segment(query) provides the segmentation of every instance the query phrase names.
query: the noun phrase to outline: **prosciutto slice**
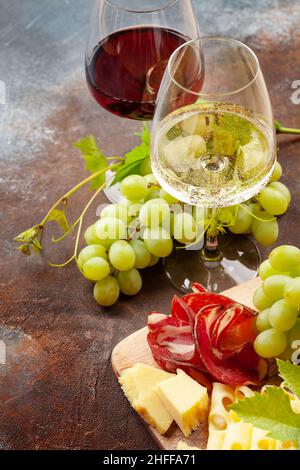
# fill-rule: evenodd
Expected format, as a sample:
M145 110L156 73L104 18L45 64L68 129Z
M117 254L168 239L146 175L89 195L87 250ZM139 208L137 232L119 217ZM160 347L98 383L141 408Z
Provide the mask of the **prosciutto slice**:
M207 385L208 377L231 385L258 384L267 372L267 361L259 357L254 351L253 343L257 333L255 325L256 316L255 312L225 296L219 294L207 292L200 284L196 283L192 287L194 292L180 297L174 296L171 306L171 316L154 312L149 314L148 321L148 343L154 359L163 369L173 372L178 368L183 369L201 383Z

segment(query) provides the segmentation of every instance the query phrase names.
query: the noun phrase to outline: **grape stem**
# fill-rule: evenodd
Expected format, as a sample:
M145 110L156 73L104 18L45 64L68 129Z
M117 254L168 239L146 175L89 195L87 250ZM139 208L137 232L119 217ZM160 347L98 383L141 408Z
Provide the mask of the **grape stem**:
M300 129L295 128L291 128L282 126L282 125L279 121L275 121L275 129L277 134L289 134L300 135Z
M39 253L43 250L42 241L44 229L47 222L51 220L55 220L59 223L58 219L53 217L54 211L58 210L59 206L63 205L66 206L69 198L81 188L98 177L104 174L109 170L116 170L122 163L118 162L99 170L83 180L57 200L40 223L32 227L16 237L15 240L24 244L18 248L25 254L30 255L30 245L33 250ZM71 258L62 264L56 264L48 263L52 266L60 267L65 266L74 259L77 261L77 254L79 241L82 227L83 219L87 211L95 199L104 188L107 183L103 183L96 191L90 199L79 216L72 225L64 230L64 234L55 240L52 236L51 242L57 243L65 239L72 231L78 225L77 235L75 245L74 252Z
M73 256L66 261L65 263L61 264L54 264L50 262L49 263L50 266L55 267L64 267L72 261L75 260L77 264L77 259L78 247L81 233L83 220L86 213L91 205L99 194L104 188L107 184L105 183L99 187L87 204L79 217L76 222L78 223L79 222L76 238Z

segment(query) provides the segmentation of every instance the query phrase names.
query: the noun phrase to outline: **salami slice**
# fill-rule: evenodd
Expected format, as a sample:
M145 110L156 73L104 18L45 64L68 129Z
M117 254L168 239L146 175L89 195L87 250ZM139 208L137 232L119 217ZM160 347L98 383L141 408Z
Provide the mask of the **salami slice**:
M149 346L155 359L159 358L164 361L174 364L175 369L183 365L199 368L201 370L205 369L200 359L198 351L195 346L193 330L192 326L187 322L181 321L173 317L154 313L148 316L148 330L149 332L147 338Z
M171 308L171 316L153 312L148 316L148 343L155 361L164 369L174 373L178 367L182 369L192 376L197 376L200 383L204 383L208 376L214 379L231 385L258 384L267 373L268 365L267 361L259 357L254 350L253 343L257 333L255 324L256 316L255 312L225 296L205 291L200 284L193 286L195 292L182 297L174 296Z
M207 291L203 285L199 283L196 282L191 285L191 289L192 289L194 293L202 293L207 292Z
M208 311L204 313L200 313L196 316L195 327L195 332L196 344L201 360L213 378L224 383L234 385L251 384L255 385L259 383L261 379L258 368L252 367L249 369L247 364L241 364L241 360L238 361L233 358L220 360L212 350L210 331L216 316L216 310Z

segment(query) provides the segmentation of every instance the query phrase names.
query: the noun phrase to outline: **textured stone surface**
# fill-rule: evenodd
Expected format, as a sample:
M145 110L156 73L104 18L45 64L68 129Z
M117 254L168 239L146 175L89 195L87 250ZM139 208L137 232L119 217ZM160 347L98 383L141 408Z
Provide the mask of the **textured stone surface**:
M128 405L119 388L111 370L110 355L113 346L124 337L145 324L145 313L151 309L166 310L174 292L158 266L144 273L144 290L133 299L122 299L111 310L103 311L93 302L91 285L85 282L73 266L60 270L49 268L46 259L34 257L27 259L14 250L13 236L38 221L56 198L83 176L83 165L71 143L87 133L95 133L104 150L113 154L130 147L137 124L116 118L99 109L89 96L84 80L83 57L90 0L2 0L0 10L0 79L6 82L7 104L0 107L1 241L1 274L0 333L7 341L7 366L0 365L0 447L10 449L154 449L155 446L142 423ZM300 1L207 0L195 3L202 31L208 34L226 34L242 39L257 52L269 87L276 117L288 125L300 127L300 105L293 105L290 99L292 82L300 79L300 28ZM280 159L284 168L284 179L292 190L293 202L289 211L280 221L280 242L299 244L300 142L296 137L280 137ZM70 253L70 246L61 246L52 255L51 260L66 259ZM87 195L84 190L74 201L70 212L76 215L76 208ZM95 216L95 207L88 216L91 221Z

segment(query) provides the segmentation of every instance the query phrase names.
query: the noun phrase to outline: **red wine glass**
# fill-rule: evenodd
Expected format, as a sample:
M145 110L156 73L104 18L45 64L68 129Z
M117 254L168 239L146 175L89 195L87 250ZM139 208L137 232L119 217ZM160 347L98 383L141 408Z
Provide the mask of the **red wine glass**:
M152 120L154 112L156 96L169 58L176 48L184 43L199 36L198 24L190 0L96 0L92 13L89 37L86 50L85 63L86 77L89 89L96 102L103 108L117 116L137 120ZM117 195L112 194L110 188L105 192L109 198L115 200Z

